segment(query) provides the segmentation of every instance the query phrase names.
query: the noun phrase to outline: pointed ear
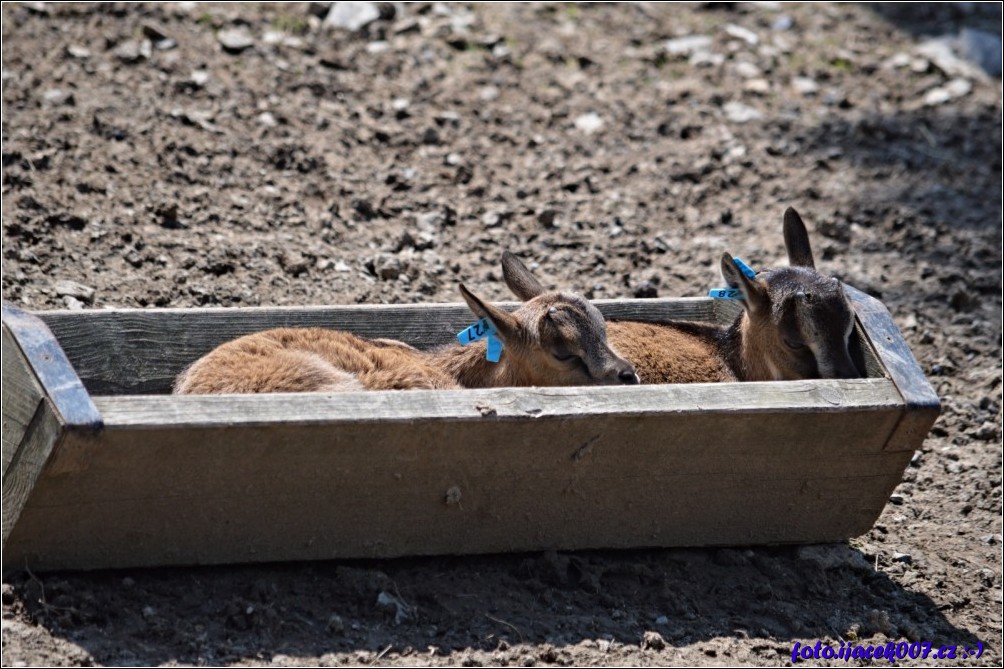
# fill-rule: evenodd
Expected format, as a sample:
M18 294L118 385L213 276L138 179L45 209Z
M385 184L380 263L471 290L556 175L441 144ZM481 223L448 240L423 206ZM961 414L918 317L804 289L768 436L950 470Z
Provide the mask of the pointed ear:
M502 258L502 264L504 281L513 293L522 301L527 301L545 292L545 288L533 275L523 262L509 251L504 251Z
M783 235L790 265L814 269L814 261L808 236L805 226L800 216L793 208L789 207L784 213L783 222Z
M771 308L766 287L757 281L746 276L735 263L733 258L729 253L724 253L721 259L721 270L723 277L728 285L733 288L739 288L744 296L743 305L750 314Z
M503 342L511 342L516 341L520 328L519 322L515 316L489 303L485 302L472 293L461 283L460 291L472 312L479 318L487 318L492 324Z

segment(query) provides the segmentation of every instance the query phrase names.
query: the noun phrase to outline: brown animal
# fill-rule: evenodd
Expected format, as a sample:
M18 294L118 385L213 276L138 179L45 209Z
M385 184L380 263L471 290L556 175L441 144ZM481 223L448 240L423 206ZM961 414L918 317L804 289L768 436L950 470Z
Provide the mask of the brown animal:
M783 233L790 266L762 272L754 279L748 278L735 264L731 254L723 254L721 262L721 272L729 285L742 291L744 310L730 327L683 321L652 323L611 321L607 323L608 340L613 348L633 363L643 383L676 383L786 380L820 378L855 378L861 375L851 358L848 345L854 322L853 314L838 279L821 276L816 271L806 228L795 210L790 207L784 214ZM506 282L517 295L521 295L518 284L510 283L507 275Z
M640 383L632 365L612 351L606 341L605 324L597 308L583 298L574 294L545 290L515 256L505 253L502 265L530 297L512 314L481 300L461 285L461 292L471 310L480 318L488 318L505 347L498 363L485 360L486 346L484 340L464 347L456 344L425 352L395 340L367 340L346 332L315 328L281 328L248 335L219 346L180 374L173 389L176 394L299 392L332 392L356 390L431 389L470 387L583 385Z

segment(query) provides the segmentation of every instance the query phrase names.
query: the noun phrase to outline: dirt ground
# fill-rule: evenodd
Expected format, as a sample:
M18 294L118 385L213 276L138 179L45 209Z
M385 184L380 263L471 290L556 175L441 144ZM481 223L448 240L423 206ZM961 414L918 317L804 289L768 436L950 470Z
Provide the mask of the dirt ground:
M717 259L725 249L760 267L784 263L780 224L783 208L794 204L810 227L820 268L884 300L943 402L943 413L875 527L846 546L585 552L55 574L13 574L3 584L3 665L420 665L787 664L794 643L920 641L985 650L954 665L999 666L1004 660L1001 638L1001 157L1000 4L896 8L856 5L719 4L378 5L381 17L354 31L321 25L326 6L178 3L156 5L7 3L3 4L3 300L31 309L455 302L461 280L493 299L508 299L497 263L506 248L535 263L551 283L597 298L700 295L718 283ZM963 28L996 34L998 74L991 76L942 47ZM376 597L385 590L406 601L412 614L400 622Z

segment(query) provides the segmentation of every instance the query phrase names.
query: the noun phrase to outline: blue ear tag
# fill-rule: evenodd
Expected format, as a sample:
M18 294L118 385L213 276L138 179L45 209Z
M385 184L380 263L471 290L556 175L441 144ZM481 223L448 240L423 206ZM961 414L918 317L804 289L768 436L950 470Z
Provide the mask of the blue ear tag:
M737 288L717 288L709 290L708 296L717 299L731 299L742 300L743 296L741 290ZM738 258L733 258L734 264L742 271L744 275L751 279L755 279L756 272Z
M503 346L502 340L497 337L497 332L489 320L487 318L480 320L459 333L456 336L460 344L465 345L487 337L487 344L486 359L491 362L496 363L499 361Z

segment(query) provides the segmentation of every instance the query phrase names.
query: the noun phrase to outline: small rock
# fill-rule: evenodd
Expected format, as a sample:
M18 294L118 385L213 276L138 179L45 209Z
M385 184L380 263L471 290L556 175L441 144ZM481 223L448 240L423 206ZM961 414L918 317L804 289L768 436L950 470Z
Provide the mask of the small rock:
M806 77L794 77L792 80L792 87L799 95L808 96L816 94L820 88L814 79Z
M448 127L459 128L461 124L461 117L458 112L446 110L448 111L442 111L436 114L435 119L436 122L439 127Z
M217 34L217 39L226 53L238 54L254 46L255 42L253 37L247 29L241 27L222 30Z
M323 24L326 28L340 29L355 32L381 18L381 13L377 4L369 2L347 1L335 3L325 17Z
M91 57L91 51L85 47L78 45L71 45L66 48L66 53L71 57L83 60Z
M981 541L985 544L990 545L995 545L1001 543L1001 535L997 534L988 534L981 537Z
M348 264L343 261L337 261L334 266L335 271L340 272L350 272L351 268Z
M758 44L759 40L758 36L752 31L737 24L726 24L724 29L727 34L734 38L742 40L751 46L755 46Z
M603 128L604 122L602 118L594 112L590 112L579 116L575 119L574 124L577 129L587 134L592 134Z
M49 89L43 93L42 98L46 104L56 106L66 104L71 106L75 104L74 96L72 94L60 89Z
M893 561L901 562L906 564L910 564L914 561L911 555L907 553L897 552L893 552L892 557Z
M760 69L752 63L745 61L741 61L734 64L734 69L737 75L745 79L752 79L761 75Z
M143 607L142 612L143 617L148 619L154 617L156 614L156 610L151 606L148 605Z
M557 227L555 223L558 212L552 208L547 208L540 212L537 217L538 223L544 227L550 229Z
M666 643L662 636L657 632L649 630L644 632L640 646L644 650L662 650L666 647Z
M189 81L197 87L203 87L210 80L210 76L207 70L194 70L190 76Z
M667 40L663 45L666 52L671 55L680 56L688 56L696 52L709 50L712 44L712 37L704 35L693 35Z
M986 79L986 75L982 68L956 55L954 48L958 41L953 38L941 37L927 40L915 48L914 52L928 60L948 77L962 77L972 79Z
M791 29L794 25L794 20L788 15L782 14L774 20L771 26L772 30L779 31L786 31Z
M898 52L884 62L883 66L889 69L899 69L907 67L911 64L912 60L911 56L909 54L902 52Z
M970 93L972 89L972 84L969 80L961 78L956 78L941 86L931 89L924 95L924 104L928 106L934 106L943 104L957 98L962 97Z
M646 280L634 288L633 294L635 298L654 298L658 297L658 293L657 286L652 281Z
M59 280L53 285L53 289L57 296L62 297L72 297L87 303L91 303L96 292L94 288L85 285L71 280Z
M483 101L489 102L497 99L500 95L500 89L495 86L484 86L479 93L479 98Z
M389 281L397 279L401 275L402 267L400 260L395 257L385 257L380 257L374 265L376 274L380 279Z
M722 106L727 120L731 122L741 124L762 118L762 113L750 106L740 102L732 101Z
M0 587L0 597L4 606L12 606L16 601L17 597L13 586L8 583L3 583Z
M72 296L64 296L63 299L64 306L69 310L77 311L78 310L83 310L84 306L82 302L76 298Z
M898 493L892 493L889 498L889 502L895 505L902 505L905 500L904 496Z
M501 211L491 211L485 212L482 216L482 222L485 228L491 229L499 227L512 217L512 212L503 210Z
M177 47L177 41L170 37L159 28L151 24L143 24L142 29L143 35L152 42L153 47L159 50L169 50Z
M369 42L366 46L366 52L372 54L379 54L384 53L390 50L390 43L384 40L376 40Z
M996 425L991 422L984 422L978 429L973 436L977 439L984 441L991 441L996 439L1000 433Z
M748 92L758 95L764 95L770 92L770 84L765 78L755 78L744 82L743 89Z
M127 40L114 49L113 54L122 62L128 64L135 64L145 59L153 52L149 42L141 42L137 40Z
M268 112L263 112L256 117L257 123L262 126L268 128L272 128L277 127L278 123L276 119L272 113Z
M377 601L377 606L388 613L393 613L395 617L395 624L400 624L408 620L412 617L411 607L406 604L402 599L385 591L381 591L378 596Z
M296 277L306 273L309 268L309 261L301 254L294 251L284 251L279 258L280 265L286 273Z
M664 615L660 615L655 619L654 623L657 625L668 625L669 621L668 617Z
M724 55L707 51L701 51L693 53L689 58L688 62L691 66L698 67L716 67L722 65L725 59Z

